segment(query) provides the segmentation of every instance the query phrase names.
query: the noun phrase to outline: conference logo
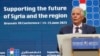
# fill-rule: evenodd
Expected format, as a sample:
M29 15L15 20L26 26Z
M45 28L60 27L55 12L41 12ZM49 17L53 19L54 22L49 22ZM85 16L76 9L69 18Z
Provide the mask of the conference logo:
M7 49L7 56L20 56L20 52L19 49L11 48L9 49Z
M84 10L84 14L86 18L86 24L91 25L96 27L100 27L100 1L98 0L72 0L72 6L74 7L78 6Z

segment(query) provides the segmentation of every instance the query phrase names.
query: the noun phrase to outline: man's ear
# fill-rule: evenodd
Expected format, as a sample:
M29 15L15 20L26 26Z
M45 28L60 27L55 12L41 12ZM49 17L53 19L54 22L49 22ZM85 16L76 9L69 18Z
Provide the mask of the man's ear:
M82 20L84 20L84 18L86 17L82 16Z
M84 20L84 17L82 17L82 20Z
M82 15L82 20L83 22L84 18Z

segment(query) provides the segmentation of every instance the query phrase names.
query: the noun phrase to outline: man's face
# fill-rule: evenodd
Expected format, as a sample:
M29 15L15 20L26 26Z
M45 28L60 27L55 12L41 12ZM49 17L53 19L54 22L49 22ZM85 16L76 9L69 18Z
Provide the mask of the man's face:
M72 11L72 15L71 15L73 23L77 25L80 25L78 24L82 23L83 19L83 17L81 13L81 10L79 9L75 9Z

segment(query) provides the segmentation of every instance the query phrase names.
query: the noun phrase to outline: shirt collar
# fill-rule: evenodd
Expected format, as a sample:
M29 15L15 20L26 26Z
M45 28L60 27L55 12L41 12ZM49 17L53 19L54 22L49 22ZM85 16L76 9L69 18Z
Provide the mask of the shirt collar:
M80 27L81 29L82 25L82 22L81 24L77 26L74 24L73 23L73 28Z

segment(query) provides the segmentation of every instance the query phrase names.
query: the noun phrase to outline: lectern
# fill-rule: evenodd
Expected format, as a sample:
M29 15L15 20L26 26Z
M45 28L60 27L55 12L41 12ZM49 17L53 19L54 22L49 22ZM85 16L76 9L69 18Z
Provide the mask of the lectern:
M61 56L100 56L100 49L99 51L100 47L100 34L63 34L61 35L57 35L58 44L59 48L59 52Z

